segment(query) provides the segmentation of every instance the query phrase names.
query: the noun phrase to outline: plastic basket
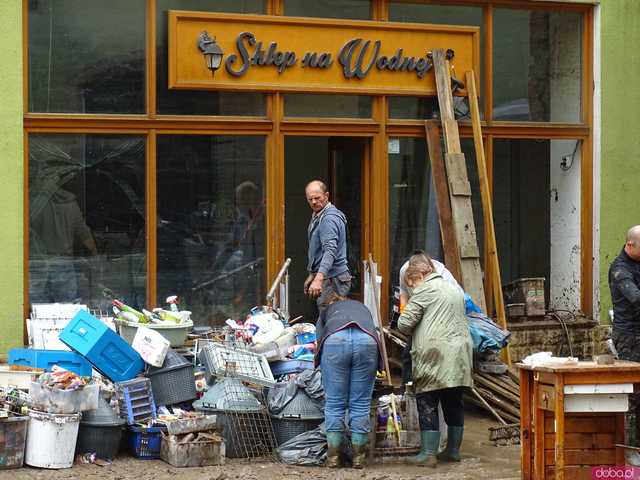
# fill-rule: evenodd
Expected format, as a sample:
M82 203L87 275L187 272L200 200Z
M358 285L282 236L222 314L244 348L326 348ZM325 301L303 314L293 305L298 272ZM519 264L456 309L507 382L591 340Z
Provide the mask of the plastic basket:
M117 456L124 428L120 425L95 425L88 423L81 422L76 447L76 453L95 453L98 458L111 460Z
M306 420L282 418L272 417L272 421L276 440L278 446L299 435L317 427L323 422L323 419L312 419Z
M172 349L169 349L167 353L163 364L161 368L150 367L146 374L150 381L156 405L172 405L195 399L197 395L194 372L192 364L181 355Z
M131 454L140 459L156 459L160 458L162 434L162 427L144 427L130 426L128 434L128 443Z
M167 340L169 341L172 347L182 347L186 342L189 331L193 328L193 322L189 321L174 325L152 324L142 324L120 320L116 320L116 322L119 334L131 345L139 327L143 326L158 332Z
M134 424L141 422L150 418L155 419L157 415L155 402L150 380L146 378L137 378L124 382L116 383L117 398L119 403L120 417L126 419L128 424Z

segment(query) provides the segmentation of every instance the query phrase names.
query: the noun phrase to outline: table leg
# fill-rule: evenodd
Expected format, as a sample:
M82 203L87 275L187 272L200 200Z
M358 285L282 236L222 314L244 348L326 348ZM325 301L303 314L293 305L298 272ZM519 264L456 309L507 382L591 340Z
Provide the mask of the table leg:
M532 480L532 458L531 441L532 429L531 386L532 372L521 368L519 372L520 380L520 413L521 423L520 427L521 441L521 464L522 480Z
M534 480L544 480L545 476L545 465L544 442L545 427L544 423L544 410L539 408L539 383L535 377L536 374L534 372L533 389L533 393L532 397L533 401L532 409L533 413L533 421L535 437L534 438L534 453L533 458L534 462Z
M565 433L564 393L564 380L563 375L558 373L556 376L555 387L555 472L555 480L565 480L565 459L564 455Z

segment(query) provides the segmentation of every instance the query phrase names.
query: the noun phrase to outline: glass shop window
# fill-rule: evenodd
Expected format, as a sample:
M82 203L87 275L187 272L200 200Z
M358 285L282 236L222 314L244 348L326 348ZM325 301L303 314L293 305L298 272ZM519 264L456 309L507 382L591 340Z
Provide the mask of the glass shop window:
M141 0L29 0L28 5L28 30L29 112L126 114L139 114L145 112L145 22L146 2Z
M156 39L157 65L157 109L159 114L172 115L209 115L250 116L266 116L266 96L261 93L217 92L213 91L181 91L168 89L168 10L175 10L210 12L266 14L266 0L157 0Z
M368 20L372 18L371 12L372 8L372 4L371 0L283 0L284 8L284 15L288 16L311 17Z
M285 116L290 117L359 118L372 118L372 97L359 95L324 95L302 94L287 94L284 96L285 104Z
M31 303L78 302L105 310L109 309L110 297L114 296L133 306L144 307L146 290L145 225L145 138L137 136L111 135L92 135L30 134L29 139L29 295Z
M582 48L583 14L574 12L561 12L494 9L494 58L493 65L494 105L493 116L495 120L581 123Z
M503 283L526 277L545 277L546 302L553 308L577 310L580 304L580 264L581 158L580 140L549 140L495 139L494 145L493 189L494 217L498 252Z
M184 299L184 307L193 312L192 318L197 325L221 326L227 318L242 318L251 307L263 304L265 291L265 138L260 136L212 136L160 135L157 139L157 254L158 302L162 304L168 295L175 294Z
M477 86L479 95L482 95L482 86L485 77L482 61L485 49L484 42L485 35L484 31L483 12L482 7L454 6L399 2L389 2L389 20L396 22L407 22L443 25L459 25L480 27L480 71L477 76L480 80L480 85ZM389 97L389 118L396 119L421 119L438 118L438 107L437 98L433 97L426 98L416 97ZM454 105L456 109L456 117L461 119L469 118L468 102L462 97L454 97ZM478 100L482 117L484 110L484 104L481 96ZM465 72L455 72L458 78L463 81Z
M388 295L393 298L393 288L399 286L399 272L402 266L415 250L424 250L433 258L444 263L444 256L437 204L437 199L425 138L389 138L388 150L389 160L389 234L391 278ZM473 140L465 138L461 140L462 151L465 155L468 179L471 185L472 195L472 205L479 248L482 256L484 235L482 210Z

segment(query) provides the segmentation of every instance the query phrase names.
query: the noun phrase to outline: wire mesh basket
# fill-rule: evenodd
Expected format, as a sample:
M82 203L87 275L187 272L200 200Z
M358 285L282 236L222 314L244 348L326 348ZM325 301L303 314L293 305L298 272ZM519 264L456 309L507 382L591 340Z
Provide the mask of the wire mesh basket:
M216 379L216 383L194 407L216 413L226 444L226 453L228 457L249 459L261 457L269 457L275 461L273 453L277 445L273 425L267 409L265 386L273 386L275 382L265 356L247 351L247 345L241 340L232 335L224 335L224 341L212 341L204 342L198 356L209 372Z

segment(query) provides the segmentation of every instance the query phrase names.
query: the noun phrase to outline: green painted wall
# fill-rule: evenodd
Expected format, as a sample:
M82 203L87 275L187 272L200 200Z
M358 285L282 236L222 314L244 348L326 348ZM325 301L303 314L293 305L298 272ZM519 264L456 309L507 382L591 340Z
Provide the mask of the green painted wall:
M608 310L612 307L607 279L609 265L622 247L627 229L634 224L640 224L640 85L638 81L640 77L640 0L602 0L601 5L601 130L601 143L600 274L601 320L608 322Z
M0 2L0 46L0 146L0 312L0 354L4 354L9 348L23 344L23 153L23 86L22 63L22 2L15 0Z

